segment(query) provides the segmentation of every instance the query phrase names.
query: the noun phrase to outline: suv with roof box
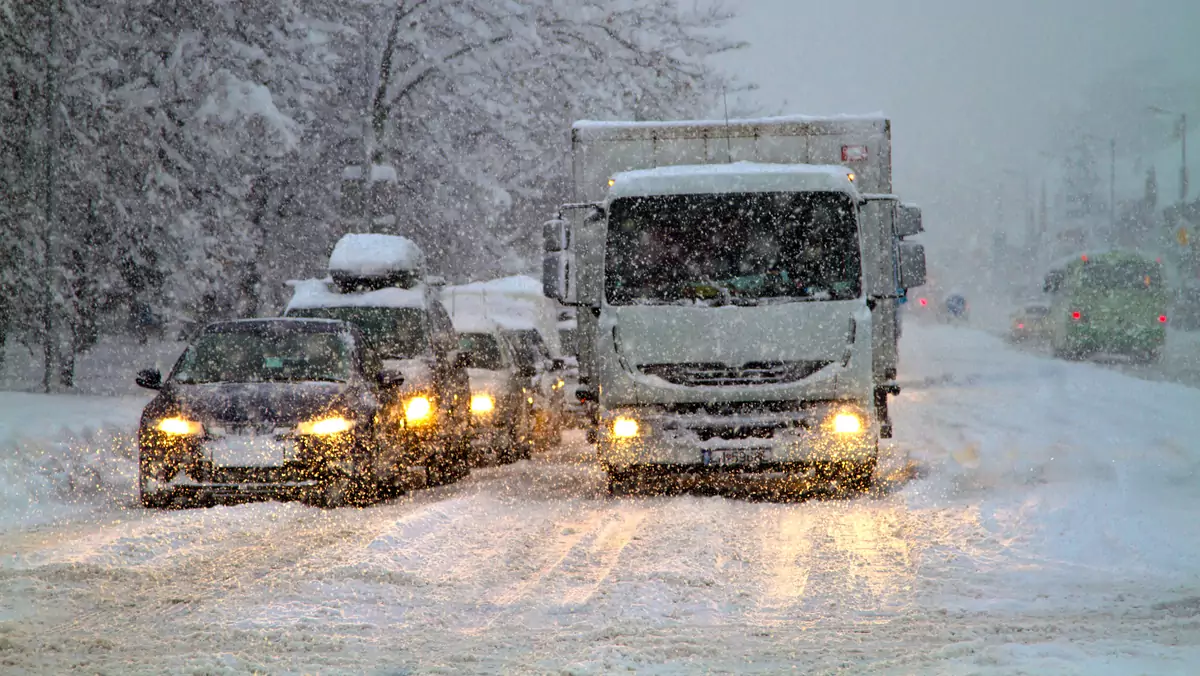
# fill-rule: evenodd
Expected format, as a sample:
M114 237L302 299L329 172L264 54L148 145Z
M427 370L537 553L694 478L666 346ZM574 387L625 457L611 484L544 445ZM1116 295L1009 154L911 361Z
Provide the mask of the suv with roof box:
M383 430L403 451L403 464L425 467L430 486L454 482L469 473L470 433L470 389L465 356L459 353L457 335L435 285L425 275L423 254L414 243L403 237L373 234L348 234L338 241L330 258L330 276L322 280L311 279L290 283L294 290L284 316L335 319L351 322L360 328L381 364L383 382L387 382Z

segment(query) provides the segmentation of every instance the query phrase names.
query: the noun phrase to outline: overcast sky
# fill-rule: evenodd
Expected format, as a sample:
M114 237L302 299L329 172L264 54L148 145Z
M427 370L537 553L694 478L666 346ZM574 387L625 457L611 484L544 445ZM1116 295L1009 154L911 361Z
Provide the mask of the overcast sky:
M734 0L726 3L740 14L732 28L736 36L752 43L748 49L723 58L722 63L762 88L749 96L769 113L885 112L893 121L895 188L927 210L927 228L942 241L976 230L990 233L999 217L988 199L1001 194L1018 220L1023 192L1023 175L1054 173L1044 167L1054 162L1038 154L1057 154L1055 129L1083 104L1090 118L1082 126L1105 135L1125 118L1089 104L1086 91L1114 78L1123 78L1129 87L1145 86L1135 93L1114 92L1115 104L1128 107L1133 98L1159 99L1158 104L1184 107L1200 101L1200 92L1162 92L1153 88L1161 83L1200 82L1200 0ZM1121 158L1155 154L1143 141L1122 141ZM1166 120L1156 123L1151 135L1167 134ZM1135 111L1157 101L1136 102ZM1200 132L1195 155L1200 158Z

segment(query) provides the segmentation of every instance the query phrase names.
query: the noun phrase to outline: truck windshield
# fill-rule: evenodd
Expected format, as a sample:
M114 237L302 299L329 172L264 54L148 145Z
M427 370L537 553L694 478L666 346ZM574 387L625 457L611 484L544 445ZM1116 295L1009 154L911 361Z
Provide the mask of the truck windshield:
M838 300L858 297L861 289L861 265L854 204L848 195L834 192L665 195L616 199L610 207L605 276L606 296L610 304L752 304L793 300Z

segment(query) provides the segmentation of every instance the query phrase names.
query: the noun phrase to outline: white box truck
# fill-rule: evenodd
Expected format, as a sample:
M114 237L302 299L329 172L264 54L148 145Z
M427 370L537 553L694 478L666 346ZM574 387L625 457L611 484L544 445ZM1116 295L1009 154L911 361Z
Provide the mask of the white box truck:
M922 245L903 240L922 231L920 209L900 202L892 192L890 122L883 117L797 117L701 122L577 122L571 132L575 200L544 226L544 287L547 295L577 307L580 372L579 398L591 404L591 438L609 475L609 490L617 490L651 472L815 472L855 489L870 485L880 438L891 434L887 395L896 393L898 304L906 289L924 283L925 254Z

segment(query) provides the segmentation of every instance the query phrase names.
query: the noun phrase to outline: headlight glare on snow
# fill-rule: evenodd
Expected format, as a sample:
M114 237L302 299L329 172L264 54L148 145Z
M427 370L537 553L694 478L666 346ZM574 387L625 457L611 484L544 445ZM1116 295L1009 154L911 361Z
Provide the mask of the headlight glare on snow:
M407 400L404 406L405 418L408 425L413 426L419 426L431 422L433 415L433 407L429 398L425 396L416 396Z
M343 417L339 416L333 416L311 421L303 422L299 424L297 430L299 434L325 436L343 433L353 428L354 422Z
M204 431L200 424L178 416L161 419L156 426L156 429L161 432L172 435L199 435Z
M861 416L855 413L849 412L842 412L835 414L832 420L832 427L834 432L838 434L856 434L861 432L863 428L863 422Z
M490 413L494 410L495 406L494 398L490 394L484 393L476 393L471 397L470 404L470 409L473 414L482 415Z
M614 420L612 427L612 433L615 438L621 439L636 438L639 434L639 424L635 419L624 417L620 417Z

